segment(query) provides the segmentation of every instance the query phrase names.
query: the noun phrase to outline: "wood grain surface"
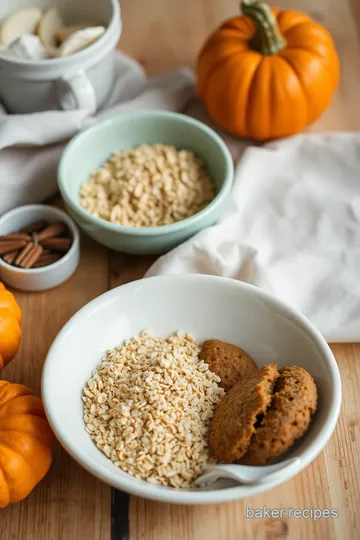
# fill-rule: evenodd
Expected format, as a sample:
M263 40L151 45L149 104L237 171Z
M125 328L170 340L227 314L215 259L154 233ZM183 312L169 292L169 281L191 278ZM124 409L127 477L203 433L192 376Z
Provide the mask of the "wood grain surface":
M332 347L340 369L343 387L343 402L341 414L335 433L323 452L312 465L294 479L268 492L243 501L221 505L198 507L175 506L151 502L114 491L85 472L57 445L51 471L26 501L0 511L0 540L272 540L279 539L354 540L359 537L360 429L360 344L337 344ZM134 257L110 252L83 236L81 264L75 275L65 284L52 291L38 294L15 293L23 311L24 336L19 354L2 374L2 378L26 384L39 393L42 366L50 344L65 322L84 304L110 288L141 277L154 259L150 257ZM124 30L119 46L141 63L149 74L162 73L181 65L193 65L196 54L207 33L226 18L237 13L239 0L121 0ZM342 70L341 84L330 108L312 130L360 130L360 0L283 0L272 2L276 6L303 10L327 27L334 37L341 58ZM246 505L252 508L336 508L339 512L339 519L246 519Z

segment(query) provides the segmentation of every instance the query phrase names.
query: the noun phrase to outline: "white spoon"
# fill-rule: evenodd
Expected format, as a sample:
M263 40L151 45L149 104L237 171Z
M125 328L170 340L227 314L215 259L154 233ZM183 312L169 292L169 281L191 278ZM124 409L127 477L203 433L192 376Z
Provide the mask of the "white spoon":
M215 482L220 478L232 479L241 484L254 484L266 482L270 482L276 480L278 476L283 474L286 469L287 474L291 471L294 472L299 466L301 462L301 458L295 457L276 464L265 466L250 466L234 464L226 465L227 464L215 465L207 465L200 476L195 480L194 484L197 486L209 485Z

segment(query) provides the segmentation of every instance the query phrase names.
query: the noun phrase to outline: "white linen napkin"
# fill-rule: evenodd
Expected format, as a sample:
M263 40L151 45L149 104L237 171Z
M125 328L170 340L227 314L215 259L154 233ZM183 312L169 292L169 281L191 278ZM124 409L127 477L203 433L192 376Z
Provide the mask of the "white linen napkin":
M57 163L67 141L81 129L90 125L98 120L124 111L150 109L182 110L186 103L195 96L194 79L193 73L188 68L180 69L168 75L148 80L139 64L120 52L116 52L116 75L113 91L104 108L93 118L87 110L65 111L52 111L23 115L8 115L0 104L0 216L10 209L23 204L40 202L57 192L56 171Z
M252 283L280 298L301 312L313 322L329 342L349 342L360 341L360 134L351 133L305 134L261 147L248 147L236 169L230 207L218 224L203 231L155 262L146 276L162 274L199 273L224 276Z

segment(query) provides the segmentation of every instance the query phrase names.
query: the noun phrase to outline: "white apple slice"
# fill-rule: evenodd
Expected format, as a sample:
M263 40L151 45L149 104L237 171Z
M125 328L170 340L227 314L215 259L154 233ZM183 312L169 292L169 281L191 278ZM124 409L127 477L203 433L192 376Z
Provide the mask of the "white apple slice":
M28 8L13 13L3 22L0 33L0 41L3 45L8 46L12 42L22 35L27 34L34 34L39 21L41 19L42 13L40 9L36 8Z
M60 14L56 8L52 8L46 11L39 22L37 29L37 33L43 45L48 52L52 56L57 56L57 49L56 32L65 25L62 19Z
M68 26L64 26L58 29L55 33L55 39L57 44L59 45L72 34L80 30L83 30L90 27L94 27L95 25L91 23L86 23L88 24L79 24Z
M48 58L47 52L40 40L38 36L31 34L26 34L21 36L14 41L10 44L7 50L7 54L18 58L34 60L42 60Z
M59 49L58 56L62 57L70 55L75 53L87 47L97 40L103 35L105 31L105 27L101 26L95 27L89 27L85 29L77 31L71 34L62 44Z

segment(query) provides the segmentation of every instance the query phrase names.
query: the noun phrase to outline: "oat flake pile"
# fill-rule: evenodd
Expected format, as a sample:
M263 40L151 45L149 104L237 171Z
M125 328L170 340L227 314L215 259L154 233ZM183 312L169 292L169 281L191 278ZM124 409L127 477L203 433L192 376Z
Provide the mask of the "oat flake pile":
M143 145L117 152L100 168L93 171L90 180L81 186L80 201L83 208L92 214L108 221L122 225L138 227L152 227L170 224L192 216L207 206L215 196L215 187L208 175L204 161L188 150L178 150L173 146L156 144L154 145Z
M125 345L109 351L88 382L84 390L84 418L86 429L100 450L120 468L134 476L156 484L181 488L189 487L202 470L205 463L209 460L208 439L208 429L215 407L223 397L225 391L219 387L220 378L210 371L207 364L199 359L200 346L191 336L178 333L166 339L152 337L144 331L140 337L127 340Z

